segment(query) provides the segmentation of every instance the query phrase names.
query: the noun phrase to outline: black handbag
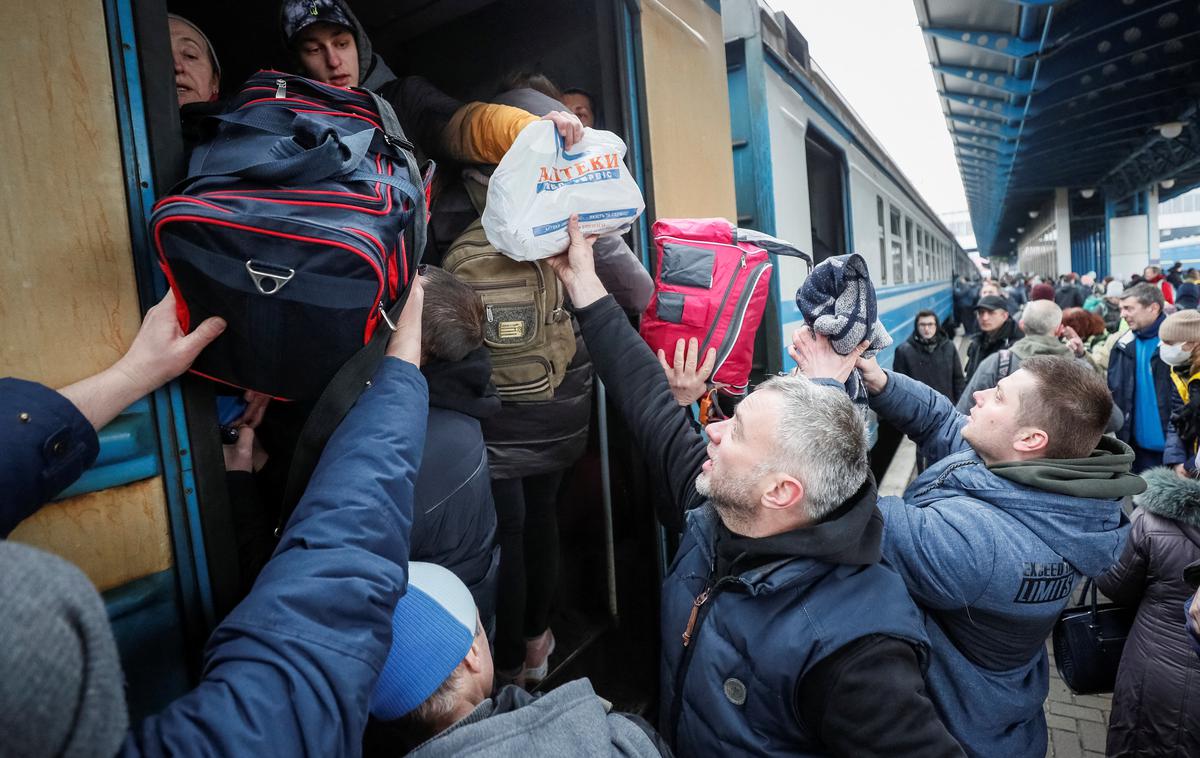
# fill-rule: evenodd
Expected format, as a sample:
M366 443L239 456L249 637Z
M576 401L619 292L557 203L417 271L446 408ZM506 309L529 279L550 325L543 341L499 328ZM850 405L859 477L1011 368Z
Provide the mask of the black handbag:
M1109 603L1098 604L1096 586L1089 578L1083 585L1081 597L1090 597L1089 603L1064 609L1053 630L1052 641L1056 666L1062 679L1070 690L1077 695L1113 692L1118 667L1124 646L1136 614L1136 609Z

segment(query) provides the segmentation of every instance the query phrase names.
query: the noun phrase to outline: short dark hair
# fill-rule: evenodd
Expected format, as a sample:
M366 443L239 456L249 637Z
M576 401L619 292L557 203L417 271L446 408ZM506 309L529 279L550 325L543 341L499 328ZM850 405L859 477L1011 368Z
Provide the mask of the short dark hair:
M449 362L459 361L483 344L484 306L478 295L472 288L443 269L428 265L423 276L424 298L422 317L422 352L424 357Z
M561 103L564 93L551 79L542 73L530 71L515 71L508 74L502 83L501 92L506 92L519 89L532 89L552 99Z
M1165 309L1165 299L1161 290L1152 283L1141 282L1124 291L1120 298L1122 300L1133 298L1137 300L1140 305L1144 307L1154 304L1158 305L1160 313Z
M1070 459L1087 457L1093 452L1107 425L1112 412L1112 396L1105 380L1090 367L1070 358L1055 356L1033 356L1023 361L1019 368L1031 373L1036 380L1037 390L1021 395L1017 420L1022 426L1036 426L1046 432L1048 440L1043 457L1053 459Z
M918 311L914 320L914 327L922 318L933 317L936 323L939 321L936 313L928 309L923 309Z

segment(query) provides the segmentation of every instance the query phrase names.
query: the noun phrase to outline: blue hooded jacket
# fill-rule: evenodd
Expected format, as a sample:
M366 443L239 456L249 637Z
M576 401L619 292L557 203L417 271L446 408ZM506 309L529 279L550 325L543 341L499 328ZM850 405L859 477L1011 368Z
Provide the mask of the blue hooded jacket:
M1142 491L1146 484L1129 472L1134 453L1120 441L1105 436L1089 458L986 465L960 433L967 422L942 395L902 375L889 372L886 388L870 400L872 409L913 440L926 460L936 461L909 486L902 498L883 497L877 502L885 518L884 556L899 572L924 615L931 646L931 661L927 676L930 693L950 732L971 755L1040 758L1046 754L1047 736L1042 707L1048 691L1048 661L1044 644L1080 576L1097 576L1116 562L1129 528L1119 498Z

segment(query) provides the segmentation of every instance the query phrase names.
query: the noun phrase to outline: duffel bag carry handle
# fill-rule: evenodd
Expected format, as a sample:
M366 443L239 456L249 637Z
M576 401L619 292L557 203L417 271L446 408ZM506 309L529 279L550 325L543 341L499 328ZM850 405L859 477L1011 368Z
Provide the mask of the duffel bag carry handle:
M278 536L302 496L327 441L366 387L382 361L389 340L407 300L411 287L406 285L399 297L389 310L380 309L388 328L377 327L368 343L343 364L323 390L302 428L289 469L281 511ZM383 127L382 139L393 156L403 160L407 168L409 182L416 190L412 199L415 206L412 221L406 232L405 254L410 277L418 275L417 268L426 243L427 205L423 182L414 153L390 104L371 91L363 89L364 93L370 95L380 114ZM393 179L400 181L399 177L376 177L376 180Z

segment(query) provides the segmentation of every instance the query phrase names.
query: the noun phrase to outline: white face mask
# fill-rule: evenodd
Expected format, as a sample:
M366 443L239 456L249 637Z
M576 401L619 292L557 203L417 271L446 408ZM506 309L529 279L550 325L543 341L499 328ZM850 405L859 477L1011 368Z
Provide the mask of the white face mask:
M1181 343L1177 345L1173 345L1165 343L1160 343L1159 350L1159 356L1162 361L1172 366L1180 366L1188 364L1192 358L1192 350L1188 349L1183 346L1187 343Z

